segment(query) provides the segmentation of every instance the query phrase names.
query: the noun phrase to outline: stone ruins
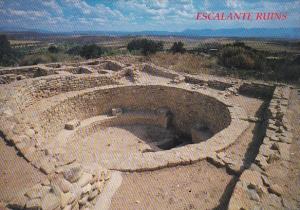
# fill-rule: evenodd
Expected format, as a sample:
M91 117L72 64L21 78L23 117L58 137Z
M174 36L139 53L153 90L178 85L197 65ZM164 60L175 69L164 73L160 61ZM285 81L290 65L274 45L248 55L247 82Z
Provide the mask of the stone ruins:
M278 200L279 205L283 205L281 199L282 189L278 183L271 183L266 170L279 160L289 160L290 156L289 148L292 140L291 127L286 115L291 87L281 84L272 84L235 79L227 79L211 76L204 77L178 73L147 63L132 64L120 61L99 59L78 63L64 64L60 63L0 69L0 130L4 139L11 145L33 166L48 177L5 204L8 209L84 209L93 208L106 185L110 180L111 171L132 172L140 172L191 164L205 159L217 167L225 167L228 172L235 174L239 177L231 196L227 209L259 209L271 200ZM260 123L264 134L257 142L257 148L249 161L233 157L229 151L232 145L239 144L237 140L247 129L251 123ZM98 135L113 135L113 127L131 129L140 125L139 129L150 129L150 137L140 142L134 142L133 147L123 142L112 146L112 143L96 142L97 146L87 145ZM250 116L245 109L233 100L243 96L248 96L266 101L267 105L261 116ZM130 142L130 136L124 136ZM86 145L87 149L83 149L82 145ZM117 133L116 138L122 135Z

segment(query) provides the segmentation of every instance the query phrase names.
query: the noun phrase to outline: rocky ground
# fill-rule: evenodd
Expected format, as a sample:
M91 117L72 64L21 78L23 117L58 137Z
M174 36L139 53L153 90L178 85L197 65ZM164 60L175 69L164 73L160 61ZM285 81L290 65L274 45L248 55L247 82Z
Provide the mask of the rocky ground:
M0 197L0 201L8 202L15 196L24 192L27 188L32 186L44 179L46 176L27 162L24 158L18 155L14 147L7 145L3 138L0 138Z
M225 192L233 187L234 177L226 173L225 169L219 169L209 163L204 161L188 166L181 166L159 170L158 171L138 173L131 173L123 174L123 181L121 186L113 197L110 209L112 210L133 209L172 209L176 210L203 209L225 209L226 203L230 195Z

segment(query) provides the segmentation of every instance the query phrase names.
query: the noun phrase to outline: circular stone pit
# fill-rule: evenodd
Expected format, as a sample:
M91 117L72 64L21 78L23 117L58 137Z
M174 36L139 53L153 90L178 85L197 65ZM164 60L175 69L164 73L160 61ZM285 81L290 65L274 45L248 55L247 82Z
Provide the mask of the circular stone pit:
M232 144L249 124L240 118L246 118L245 112L239 107L233 106L217 95L202 91L168 85L130 85L128 86L106 86L82 91L76 95L62 99L54 106L41 113L38 119L41 127L40 133L55 140L53 149L64 149L72 155L76 156L79 162L98 162L109 169L114 169L124 171L152 170L164 167L182 164L188 164L208 157ZM134 130L129 131L135 139L134 129L139 128L159 127L175 136L184 137L184 141L179 137L179 143L164 150L152 148L144 138L140 138L144 147L132 150L121 148L111 151L108 147L106 151L101 149L92 151L87 148L92 148L96 139L91 140L92 136L101 133L103 139L108 130L115 132L113 128L123 129L120 135L124 135L124 127L131 126ZM80 120L80 125L71 131L63 129L66 123L74 119ZM118 145L117 132L109 144L115 144L116 148L123 146L129 142ZM181 143L186 146L177 147ZM159 142L159 138L152 141ZM189 142L184 142L187 138Z

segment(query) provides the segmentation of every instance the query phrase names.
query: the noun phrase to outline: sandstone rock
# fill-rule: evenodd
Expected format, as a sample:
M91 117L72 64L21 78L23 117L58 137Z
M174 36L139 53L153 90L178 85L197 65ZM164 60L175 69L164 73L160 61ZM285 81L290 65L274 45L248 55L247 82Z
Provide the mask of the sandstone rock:
M41 171L45 173L45 174L49 174L53 172L55 169L55 165L52 161L51 163L48 159L44 159L41 161L41 165L40 167Z
M260 173L264 172L263 171L257 164L253 163L252 163L249 169L255 171L256 171Z
M72 210L79 210L79 204L77 202L73 205L72 206Z
M283 191L282 187L277 184L272 184L274 185L270 185L269 191L272 193L277 195L278 196L282 195Z
M92 190L92 186L90 183L88 184L83 187L82 186L82 190L83 194L90 192Z
M262 120L260 118L251 116L249 118L248 116L248 121L251 122L258 123L256 122L261 122Z
M38 160L38 153L36 152L36 148L33 146L29 147L27 147L26 150L21 150L21 152L24 156L27 161L32 162L36 160L37 158Z
M62 196L63 192L62 191L59 187L59 186L53 183L51 183L51 192L60 200Z
M282 142L290 144L292 143L292 138L290 137L284 136L280 136L279 138L280 142Z
M217 153L214 153L208 157L207 158L208 161L214 165L218 167L224 167L225 165L226 164L222 161L223 160L219 158L216 154Z
M25 133L28 137L33 138L35 134L35 131L32 129L27 129L26 128Z
M255 190L251 189L249 189L248 192L250 199L258 202L260 201L260 198L258 194Z
M251 184L255 186L263 186L262 177L261 179L261 174L259 172L250 170L245 170L242 174L240 178L240 180L246 183L248 184L246 185L251 185Z
M270 139L271 141L275 141L278 142L279 140L279 139L275 134L271 136Z
M63 193L65 193L69 192L72 186L72 184L68 181L63 178L59 177L58 177L55 179L51 181L56 184L57 186L58 184L58 186Z
M279 148L279 144L277 143L273 143L271 147L272 150L277 150L278 152Z
M22 142L26 143L30 141L30 138L28 136L24 135L14 135L11 139L14 144L17 144Z
M63 210L72 210L72 205L68 205L64 207Z
M71 121L69 121L69 122L65 124L65 129L69 130L73 130L80 125L80 121L76 119L75 119Z
M275 207L277 208L275 209L282 209L282 202L280 196L279 198L276 194L272 194L272 193L268 195L268 199L270 203L271 207L270 205L270 208Z
M37 198L41 198L50 191L51 188L47 186L43 186L39 184L33 187L28 191L24 194L29 198L32 199Z
M82 205L86 205L88 201L88 196L89 198L88 194L83 197L78 201L79 205L84 206Z
M20 142L15 145L18 150L20 151L27 148L29 146L24 142Z
M185 77L181 75L179 75L175 77L172 81L172 82L176 84L181 83L185 81Z
M256 161L259 166L263 169L265 170L268 166L269 165L267 161L266 157L265 157L260 154L258 154L256 158Z
M269 147L268 145L262 144L259 149L259 154L263 155L263 156L267 157L274 153Z
M60 206L63 208L67 206L69 203L69 202L72 198L72 194L69 192L65 193L62 193L61 196L61 202Z
M9 203L7 206L9 207L7 208L14 209L23 209L25 206L28 200L29 200L28 197L27 197L23 195L20 195L16 197L11 201Z
M95 191L91 191L89 194L88 201L89 199L89 201L94 199L98 194L98 190L93 190Z
M271 154L267 159L267 163L270 164L271 164L279 160L280 159L279 155L275 154Z
M40 183L44 186L49 186L50 184L50 182L48 178L45 179Z
M72 196L73 200L77 200L81 198L82 192L82 188L76 183L75 182L72 186L72 188L70 192L72 193Z
M60 201L58 197L54 194L53 193L49 193L47 194L46 194L44 198L42 200L42 209L45 210L51 210L55 209L60 206Z
M267 176L263 175L261 177L264 185L268 187L270 186L270 182Z
M84 172L78 181L79 182L77 182L80 187L83 187L91 182L93 177L92 176L91 174L87 173Z
M290 145L288 144L283 143L279 143L278 145L278 149L280 154L280 158L287 161L290 159Z
M111 176L111 172L109 170L105 169L104 170L104 179L105 181L109 180Z
M275 131L279 129L276 125L272 124L269 124L268 127L268 129Z
M104 181L98 181L100 182L96 182L95 185L96 189L100 192L102 192L104 185Z
M77 164L74 164L70 166L67 166L65 170L64 169L63 174L64 178L72 183L76 182L79 179L83 172L82 173L82 169L81 165Z
M124 111L120 108L113 108L112 111L112 115L114 116L118 116L122 114L123 112Z
M26 209L31 210L39 210L43 209L41 207L41 199L37 198L33 199L30 199L32 200L27 201L26 205Z

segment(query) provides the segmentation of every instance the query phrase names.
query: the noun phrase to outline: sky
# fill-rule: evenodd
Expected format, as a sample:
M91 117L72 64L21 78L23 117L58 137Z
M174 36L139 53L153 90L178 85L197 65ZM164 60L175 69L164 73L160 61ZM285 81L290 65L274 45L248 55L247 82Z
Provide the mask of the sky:
M300 0L0 0L0 28L6 27L13 28L39 29L58 32L67 31L170 31L182 31L186 29L210 29L233 28L285 28L300 27ZM196 21L197 12L223 12L226 14L232 12L280 12L288 14L288 20L281 21Z

